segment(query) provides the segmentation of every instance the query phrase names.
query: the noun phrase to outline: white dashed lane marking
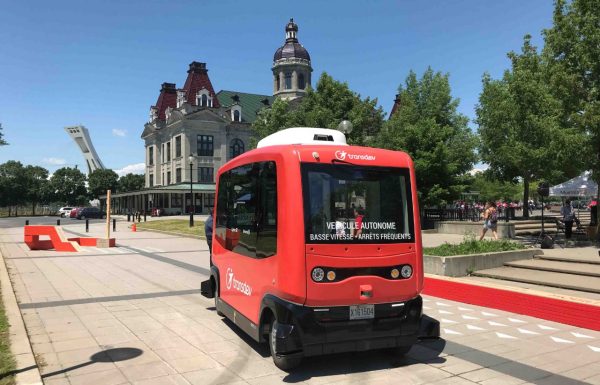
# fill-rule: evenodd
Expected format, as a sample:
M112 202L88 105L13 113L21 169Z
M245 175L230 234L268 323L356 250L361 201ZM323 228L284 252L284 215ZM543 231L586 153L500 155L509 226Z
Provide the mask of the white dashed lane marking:
M561 329L561 324L554 324L558 327L537 323L535 318L529 317L523 319L514 317L513 313L504 312L498 313L480 310L484 308L475 306L471 307L467 305L454 302L433 301L424 297L423 301L429 304L423 308L440 321L443 326L451 325L452 329L442 328L442 336L458 336L474 334L480 332L485 332L489 330L483 327L486 323L492 327L502 327L503 332L491 330L498 338L506 340L521 340L527 338L526 336L539 336L551 343L563 345L577 345L577 339L584 339L592 343L588 345L582 344L595 353L600 353L600 335L592 330L585 332L586 328L576 331L572 331L572 327L568 325ZM487 320L474 316L474 312L478 312L484 317L496 317L495 320ZM575 337L575 341L565 338L569 334Z

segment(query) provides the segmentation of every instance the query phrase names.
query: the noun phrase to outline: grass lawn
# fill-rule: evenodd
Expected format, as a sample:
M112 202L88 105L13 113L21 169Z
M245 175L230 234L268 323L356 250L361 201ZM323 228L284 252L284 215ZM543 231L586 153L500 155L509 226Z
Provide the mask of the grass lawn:
M136 223L138 229L151 231L156 230L173 233L189 235L201 238L205 238L204 227L204 222L195 220L193 227L189 227L189 219L168 219L164 220L158 220Z
M15 369L15 363L10 351L9 334L8 327L9 329L9 324L5 314L4 307L1 300L1 295L0 297L0 385L14 385L14 376L10 376L2 378L1 377L4 373L7 373Z
M479 241L473 238L463 240L460 244L450 244L446 243L437 247L429 248L424 248L423 255L442 256L462 255L495 252L516 250L525 249L525 246L519 243L507 240L489 241L490 240Z

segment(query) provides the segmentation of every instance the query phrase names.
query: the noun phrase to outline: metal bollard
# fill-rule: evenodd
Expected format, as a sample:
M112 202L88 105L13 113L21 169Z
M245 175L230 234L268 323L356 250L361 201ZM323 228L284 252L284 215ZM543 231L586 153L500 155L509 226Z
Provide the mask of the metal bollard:
M89 221L87 218L85 223L86 233L89 232Z
M57 219L57 223L56 221L58 227L59 225L60 227L60 219Z
M127 217L127 222L130 222L130 215L128 212Z
M26 226L30 225L29 224L29 220L26 220L25 223Z
M146 217L146 213L144 210L144 222L146 222L147 218Z
M113 219L113 232L116 232L116 219Z

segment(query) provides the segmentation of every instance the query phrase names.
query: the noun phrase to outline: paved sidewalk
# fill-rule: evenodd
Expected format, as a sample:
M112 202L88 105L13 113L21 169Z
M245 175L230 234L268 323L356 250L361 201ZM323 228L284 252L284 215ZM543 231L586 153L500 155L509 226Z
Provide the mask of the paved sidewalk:
M8 265L18 301L45 384L158 384L278 384L283 381L313 384L425 384L521 384L600 384L600 333L494 310L426 297L426 312L441 321L444 340L420 343L403 359L391 357L382 351L309 358L293 375L282 372L273 365L267 349L254 343L232 324L215 313L212 300L200 296L198 287L207 274L208 256L205 241L148 232L129 232L120 224L116 235L118 247L109 249L89 248L86 252L62 253L51 251L29 251L24 244L21 223L0 223L0 250ZM66 234L84 235L80 221L63 225ZM104 225L94 222L89 235L103 235Z

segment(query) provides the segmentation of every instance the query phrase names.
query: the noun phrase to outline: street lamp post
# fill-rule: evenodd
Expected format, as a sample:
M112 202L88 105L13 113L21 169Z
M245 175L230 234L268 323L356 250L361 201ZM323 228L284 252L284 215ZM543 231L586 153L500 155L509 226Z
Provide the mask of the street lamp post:
M194 156L190 155L188 158L190 166L190 197L191 207L189 223L189 227L193 227L194 225L194 220L193 216L195 211L193 188L193 166Z

